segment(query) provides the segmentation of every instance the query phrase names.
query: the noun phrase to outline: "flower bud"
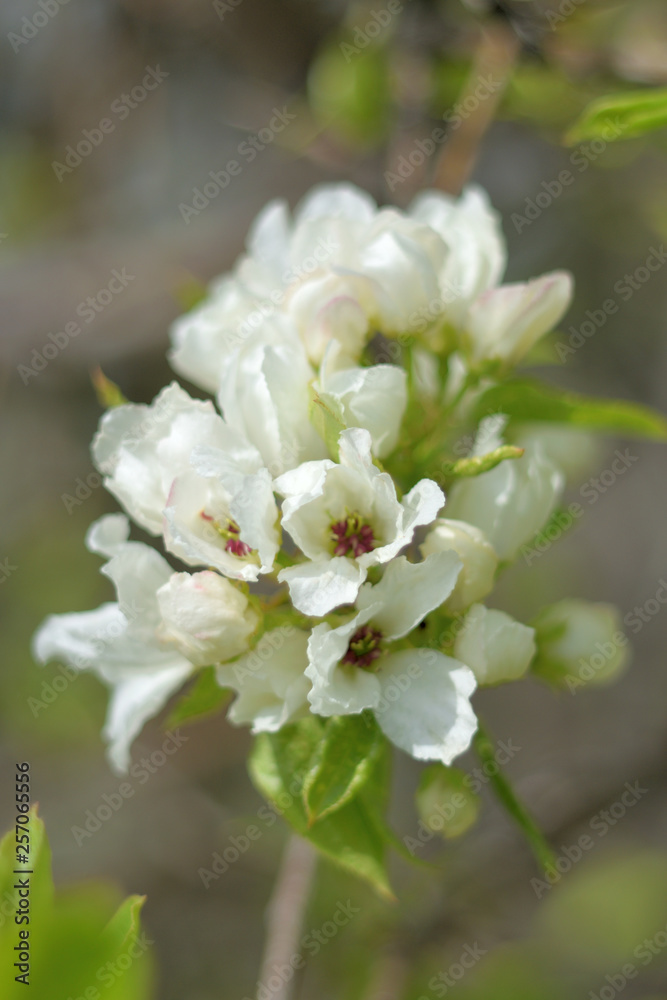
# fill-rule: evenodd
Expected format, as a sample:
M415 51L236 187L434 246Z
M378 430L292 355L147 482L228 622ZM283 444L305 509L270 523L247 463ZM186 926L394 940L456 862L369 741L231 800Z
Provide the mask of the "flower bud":
M533 670L542 678L556 684L566 684L572 690L583 684L605 682L614 679L627 663L629 658L629 640L622 630L619 612L613 605L574 599L566 599L544 609L534 622L538 653Z
M174 574L157 592L158 605L162 616L162 624L159 629L159 638L174 645L195 666L205 666L225 661L248 649L248 639L257 626L258 616L249 606L246 596L228 580L211 571L204 571L192 575L187 573Z
M451 550L456 552L463 563L455 588L445 603L446 607L453 611L461 611L483 598L492 590L498 561L495 551L480 529L463 521L441 518L436 520L435 525L426 537L421 547L422 556L427 557L430 553Z
M454 648L454 656L470 667L481 685L495 684L518 679L525 674L535 653L534 629L517 622L505 613L479 604L474 604L466 616L462 630L457 637Z
M440 833L445 839L453 839L463 834L476 822L481 804L481 799L468 786L468 776L459 769L438 764L434 764L423 771L416 795L417 810L422 821L429 831Z

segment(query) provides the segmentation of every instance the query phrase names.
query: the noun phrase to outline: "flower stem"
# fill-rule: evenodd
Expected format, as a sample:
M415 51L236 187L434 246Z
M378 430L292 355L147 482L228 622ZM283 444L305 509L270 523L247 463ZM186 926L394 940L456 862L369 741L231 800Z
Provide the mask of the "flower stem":
M493 744L480 722L473 741L474 747L483 766L489 764L487 771L494 791L503 806L522 831L537 861L544 870L554 866L555 856L544 835L517 796L508 780L498 768L495 758L495 750Z
M291 967L291 961L298 953L298 947L305 910L307 905L316 865L316 852L307 841L293 834L288 841L277 881L267 907L266 914L267 935L262 959L258 994L263 994L263 989L271 978L275 978L277 970L286 966ZM294 978L282 983L277 990L272 990L272 1000L291 1000Z

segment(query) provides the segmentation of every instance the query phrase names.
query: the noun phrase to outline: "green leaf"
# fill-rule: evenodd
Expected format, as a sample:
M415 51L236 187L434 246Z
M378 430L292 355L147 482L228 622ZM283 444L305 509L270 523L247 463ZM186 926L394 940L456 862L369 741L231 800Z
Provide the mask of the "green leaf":
M593 101L585 110L566 135L566 143L572 145L583 141L600 137L608 142L636 137L667 126L667 87L658 89L639 89L607 96Z
M338 461L339 455L338 444L340 432L345 429L346 425L341 416L335 412L321 397L315 389L311 388L312 393L309 408L309 419L326 445L330 455L334 461Z
M540 829L516 795L511 785L498 767L495 757L495 747L479 723L473 740L473 744L497 797L508 813L522 831L536 859L544 870L553 869L556 858Z
M28 875L16 874L15 869L24 869L24 865L16 863L16 835L14 829L0 842L0 897L3 901L3 912L10 918L0 920L0 978L3 1000L16 1000L29 994L31 1000L51 1000L55 997L102 997L106 1000L146 1000L151 994L152 964L148 941L141 931L139 920L143 897L131 897L123 902L116 889L110 885L86 883L54 893L51 871L51 857L43 823L33 809L28 826L30 864ZM29 989L15 978L22 971L14 967L20 930L27 930L30 960ZM18 880L29 879L29 923L17 925L13 917L18 904Z
M207 667L200 672L196 680L175 706L168 718L166 724L166 729L173 729L186 723L214 713L222 707L229 699L229 692L218 684L214 667Z
M473 477L491 470L503 461L523 457L524 449L516 446L508 445L503 445L493 451L481 456L460 459L452 463L443 463L442 470L444 475L450 477Z
M385 866L386 841L379 809L381 795L374 780L370 778L368 786L334 812L310 823L304 803L304 784L325 734L325 726L316 716L310 716L273 734L263 733L257 737L249 763L250 775L257 788L275 807L298 833L308 840L325 856L345 869L366 880L383 896L393 898Z
M503 413L518 421L546 421L570 424L580 427L609 433L643 437L654 440L667 440L667 418L660 413L644 406L620 400L611 400L580 396L531 379L512 379L502 384L494 386L482 394L476 405L474 417L478 421L494 413Z
M327 724L324 737L319 743L311 761L311 767L304 781L304 802L310 826L318 819L339 809L353 798L373 776L379 756L384 747L384 739L371 714L332 717Z

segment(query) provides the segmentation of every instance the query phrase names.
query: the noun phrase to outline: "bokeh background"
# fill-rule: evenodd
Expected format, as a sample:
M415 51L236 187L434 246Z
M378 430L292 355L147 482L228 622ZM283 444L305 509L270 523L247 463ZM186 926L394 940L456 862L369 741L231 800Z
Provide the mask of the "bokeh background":
M101 412L89 375L99 364L132 400L149 401L171 376L165 359L169 325L240 252L249 222L270 197L284 196L293 204L314 182L347 179L400 206L436 177L454 188L469 171L504 215L512 281L564 266L576 275L576 298L563 330L580 325L667 237L667 132L613 145L566 147L562 137L591 97L639 85L667 86L667 10L661 0L497 3L405 0L380 33L368 29L385 0L352 4L336 0L71 0L30 27L39 5L7 0L0 10L0 337L2 437L0 455L2 669L0 675L0 818L4 830L11 822L13 761L30 759L40 808L53 843L56 884L101 877L148 896L144 920L156 947L158 1000L214 1000L255 995L265 911L287 832L278 822L206 889L197 871L256 820L261 803L244 770L251 739L216 717L182 730L188 741L94 835L77 844L72 832L120 783L106 766L100 734L107 696L94 677L65 680L57 665L39 669L30 658L30 636L45 614L92 608L112 595L82 540L90 521L116 507L91 476L89 444ZM667 800L665 648L667 613L661 606L632 637L633 667L616 685L557 695L532 680L477 695L493 735L520 747L505 770L561 855L636 781L645 791L552 889L530 884L539 875L520 835L487 792L481 822L462 842L425 844L420 868L396 858L392 871L399 902L390 906L323 862L319 869L303 932L320 927L347 898L360 910L305 966L295 996L395 1000L451 995L474 1000L641 997L667 997ZM519 565L503 581L498 604L524 620L563 594L616 603L624 615L653 598L667 576L666 465L662 445L604 439L588 476L608 468L616 447L629 447L636 459L564 538L528 567ZM564 365L546 351L544 377L574 389L667 407L667 269L657 271ZM466 81L496 65L497 47L512 54L504 66L506 87L495 108L484 106L400 184L389 175L465 96ZM294 118L202 212L185 222L180 207L284 106ZM77 307L124 268L134 279L37 373L25 379L20 370L77 316ZM411 795L418 767L398 756L391 819L402 837L418 828ZM52 165L106 116L115 126L78 166L58 178ZM566 168L576 180L525 226L511 219ZM109 108L157 66L168 76L121 120ZM137 760L164 742L164 717L145 729L136 748ZM486 952L459 981L457 963L467 946ZM652 959L643 965L633 949L657 935ZM641 971L636 978L618 972L630 961Z

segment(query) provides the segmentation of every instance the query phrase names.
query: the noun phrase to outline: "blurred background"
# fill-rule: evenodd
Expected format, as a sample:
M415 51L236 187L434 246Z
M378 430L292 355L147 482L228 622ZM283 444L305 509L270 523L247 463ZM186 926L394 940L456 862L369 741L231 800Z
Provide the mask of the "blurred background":
M91 837L73 835L120 783L106 765L100 734L107 696L89 675L69 680L56 664L39 669L30 658L30 636L45 614L93 608L112 593L82 541L91 520L117 508L94 474L88 447L101 412L89 376L98 364L135 401L149 401L171 376L165 357L170 322L196 300L209 280L232 266L252 218L268 199L281 195L294 204L313 183L347 179L400 206L433 182L455 192L468 175L486 187L505 221L511 281L566 267L576 275L576 297L559 340L566 340L609 298L620 308L562 364L552 346L543 375L562 386L667 407L667 272L657 271L628 295L617 290L667 238L667 131L624 142L565 145L563 136L591 98L634 86L667 86L667 9L661 0L486 3L428 0L85 0L5 1L0 10L0 295L1 299L0 608L3 634L0 697L1 829L11 824L13 762L27 759L53 846L56 884L102 877L148 897L144 921L156 947L158 1000L214 1000L255 995L265 910L288 831L257 818L261 803L244 770L250 737L216 717L181 730L187 739ZM321 928L348 898L359 912L307 960L294 995L304 998L519 1000L593 997L667 997L667 743L665 657L667 612L661 605L629 632L635 652L631 669L616 685L555 694L533 680L478 694L477 703L495 737L517 746L505 770L563 858L585 833L593 843L553 887L531 883L539 874L519 833L483 787L484 809L479 825L459 843L432 840L416 853L431 865L413 868L397 857L391 873L400 902L390 905L322 862L303 930ZM667 576L666 465L662 446L607 439L586 476L608 469L615 449L629 447L634 460L555 547L505 577L498 602L522 621L565 594L616 603L624 616L654 600ZM392 820L400 836L414 836L419 824L411 797L419 767L403 756L396 759ZM200 872L254 822L262 837L205 888ZM401 166L448 118L461 123L410 171ZM135 749L137 761L162 747L165 718L146 727ZM234 158L243 169L211 198L195 195ZM491 97L463 104L484 75L501 82ZM644 790L632 806L618 807L627 782ZM279 111L289 123L267 141L267 126ZM565 169L575 177L556 197L554 183ZM647 962L635 951L645 939L654 942ZM459 762L465 771L478 766L470 754Z

